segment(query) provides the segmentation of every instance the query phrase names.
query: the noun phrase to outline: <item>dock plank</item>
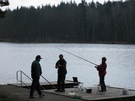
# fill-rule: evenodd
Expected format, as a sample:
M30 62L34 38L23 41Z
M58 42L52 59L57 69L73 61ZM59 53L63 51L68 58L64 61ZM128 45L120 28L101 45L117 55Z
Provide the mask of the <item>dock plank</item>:
M129 90L127 95L123 95L123 90L122 88L108 87L107 88L107 92L101 93L102 92L97 92L98 88L96 87L88 87L92 89L92 93L86 93L85 89L84 91L80 91L74 92L76 94L73 96L69 95L69 93L73 92L75 88L67 88L65 92L56 92L53 90L43 90L43 92L46 92L56 94L63 96L73 97L75 96L79 96L81 99L89 101L107 100L107 99L111 100L109 99L121 99L133 97L135 98L135 91L133 90ZM123 99L122 101L124 101Z
M45 89L51 89L55 87L56 89L57 87L57 81L50 81L52 82L47 83L49 82L40 82L41 87ZM26 88L30 88L31 84L32 83L19 83L21 82L17 83L7 84L10 85L20 87ZM68 80L66 80L65 83L65 87L68 88L72 88L77 85L78 85L78 84L72 81Z

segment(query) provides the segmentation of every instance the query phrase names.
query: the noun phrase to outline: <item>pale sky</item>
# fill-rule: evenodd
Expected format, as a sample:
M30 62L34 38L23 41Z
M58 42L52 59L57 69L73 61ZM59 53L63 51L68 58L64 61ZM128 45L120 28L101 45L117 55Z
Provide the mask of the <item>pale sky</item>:
M66 2L70 2L71 0L9 0L10 5L9 6L1 7L0 6L1 9L5 9L10 8L12 10L17 8L18 7L24 6L28 7L31 6L35 6L35 7L48 4L53 5L55 4L56 5L60 3L61 1ZM105 0L93 0L94 2L99 1L97 2L104 3ZM81 0L73 0L71 1L75 1L77 3L81 3ZM92 0L87 0L85 1L88 3L92 1Z

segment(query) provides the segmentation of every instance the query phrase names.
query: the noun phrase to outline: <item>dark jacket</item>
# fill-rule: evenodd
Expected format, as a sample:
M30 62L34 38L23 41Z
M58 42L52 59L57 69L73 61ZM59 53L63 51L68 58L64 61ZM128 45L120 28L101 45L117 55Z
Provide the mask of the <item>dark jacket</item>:
M33 79L35 78L39 78L42 73L41 67L39 62L36 60L32 62L31 69L31 75Z
M62 60L58 60L56 63L55 69L56 68L58 68L58 75L66 75L67 73L66 66L67 62L63 59Z
M101 76L106 75L106 71L107 65L106 63L102 63L98 66L97 70L99 71L99 76Z

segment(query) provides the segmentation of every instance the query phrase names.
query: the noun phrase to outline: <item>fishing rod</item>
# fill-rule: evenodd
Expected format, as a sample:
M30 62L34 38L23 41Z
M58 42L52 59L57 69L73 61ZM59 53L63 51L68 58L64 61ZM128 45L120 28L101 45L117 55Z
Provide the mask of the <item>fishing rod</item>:
M57 48L63 51L76 57L81 59L94 65L98 66L98 65L92 62L81 57L69 52L59 48Z
M50 83L45 77L41 75L41 77L47 81L54 89L58 89Z

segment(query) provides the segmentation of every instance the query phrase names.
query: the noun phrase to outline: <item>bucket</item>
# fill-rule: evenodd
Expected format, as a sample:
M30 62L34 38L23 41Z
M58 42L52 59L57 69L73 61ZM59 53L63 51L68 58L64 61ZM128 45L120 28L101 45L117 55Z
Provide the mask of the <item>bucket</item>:
M92 89L88 88L86 88L86 93L92 93Z

